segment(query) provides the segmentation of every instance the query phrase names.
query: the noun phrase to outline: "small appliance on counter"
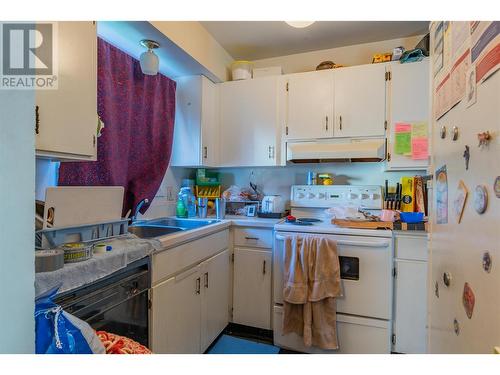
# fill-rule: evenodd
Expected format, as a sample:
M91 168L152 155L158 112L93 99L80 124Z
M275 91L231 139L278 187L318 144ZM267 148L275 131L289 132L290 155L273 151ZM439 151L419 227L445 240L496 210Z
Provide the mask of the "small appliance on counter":
M258 216L264 218L281 218L287 215L285 214L284 203L280 195L268 195L263 198L261 206L261 210L258 212Z

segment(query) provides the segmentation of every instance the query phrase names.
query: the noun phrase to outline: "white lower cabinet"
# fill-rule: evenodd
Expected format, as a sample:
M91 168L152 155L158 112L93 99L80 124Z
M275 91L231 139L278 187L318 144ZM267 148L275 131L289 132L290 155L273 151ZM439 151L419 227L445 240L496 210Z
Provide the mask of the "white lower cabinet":
M227 325L229 320L229 288L230 276L229 271L230 267L229 254L229 250L225 250L201 264L202 282L201 288L202 292L201 305L201 352L204 352L208 347L224 329Z
M152 305L151 334L151 347L154 353L169 353L190 354L203 353L228 324L229 253L227 249L205 261L153 287L151 294Z
M272 265L272 253L271 249L263 249L243 248L235 247L234 252L233 314L233 322L239 324L265 329L271 329L271 297L272 279L271 275Z
M399 353L415 354L426 353L427 348L427 236L395 234L395 277L394 294L393 351Z
M200 352L201 318L201 299L198 291L200 280L199 265L185 272L169 279L152 288L152 321L151 334L152 332L151 349L156 353L177 353L194 354Z

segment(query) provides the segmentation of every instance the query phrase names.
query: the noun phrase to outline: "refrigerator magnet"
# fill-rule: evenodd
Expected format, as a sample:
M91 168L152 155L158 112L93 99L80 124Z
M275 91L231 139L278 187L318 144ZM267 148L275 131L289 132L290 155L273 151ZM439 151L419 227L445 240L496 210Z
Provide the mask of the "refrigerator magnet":
M461 221L464 209L468 194L468 190L463 181L461 180L460 179L457 189L455 198L453 203L454 213L458 224L459 223L462 222Z
M451 273L447 272L444 272L443 275L443 282L446 287L449 287L451 285L452 277Z
M468 145L465 145L465 150L463 154L463 155L465 162L465 167L467 171L469 168L470 153L470 149Z
M454 332L457 336L460 334L460 326L458 320L455 318L453 322L453 326Z
M489 252L485 252L483 255L482 260L482 265L485 272L490 273L492 265L492 261L491 256Z
M500 176L497 176L494 183L494 191L497 198L500 198Z
M472 318L475 302L475 296L473 291L469 284L466 282L464 285L462 302L467 316L470 320Z
M479 214L483 214L486 210L488 203L488 196L486 187L482 185L478 185L475 187L474 196L474 207L477 213Z
M445 139L446 137L446 126L443 125L440 130L440 135L441 139Z

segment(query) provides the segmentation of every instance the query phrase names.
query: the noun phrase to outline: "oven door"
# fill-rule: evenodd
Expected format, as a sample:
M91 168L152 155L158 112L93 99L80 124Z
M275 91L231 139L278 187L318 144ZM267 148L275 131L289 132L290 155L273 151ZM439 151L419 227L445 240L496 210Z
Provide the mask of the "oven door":
M283 293L284 240L286 236L301 235L326 236L336 241L341 271L341 280L343 296L337 298L337 312L359 316L390 320L392 315L392 238L386 238L354 236L276 232L275 237L273 266L274 278L274 304L283 304Z
M134 340L147 347L149 343L148 337L149 291L149 270L144 270L125 277L114 276L107 285L101 285L106 282L97 283L91 286L94 290L90 291L86 288L82 288L75 293L71 293L57 301L64 310L85 321L97 331L102 330L127 337Z

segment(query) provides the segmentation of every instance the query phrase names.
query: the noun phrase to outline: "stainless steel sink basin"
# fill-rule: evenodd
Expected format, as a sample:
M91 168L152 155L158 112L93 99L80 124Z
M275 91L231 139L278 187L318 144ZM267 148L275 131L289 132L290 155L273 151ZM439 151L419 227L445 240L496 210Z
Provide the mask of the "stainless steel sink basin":
M212 219L189 219L167 218L157 219L151 220L146 223L149 225L162 226L177 227L181 228L185 230L194 229L202 227L219 222L218 220Z
M162 226L150 225L137 225L128 227L128 231L136 235L141 238L150 238L162 236L174 233L185 230L185 229L177 227Z
M143 221L129 226L128 231L136 235L141 238L150 238L162 236L173 233L195 229L219 222L219 220L203 219L187 219L165 218Z

